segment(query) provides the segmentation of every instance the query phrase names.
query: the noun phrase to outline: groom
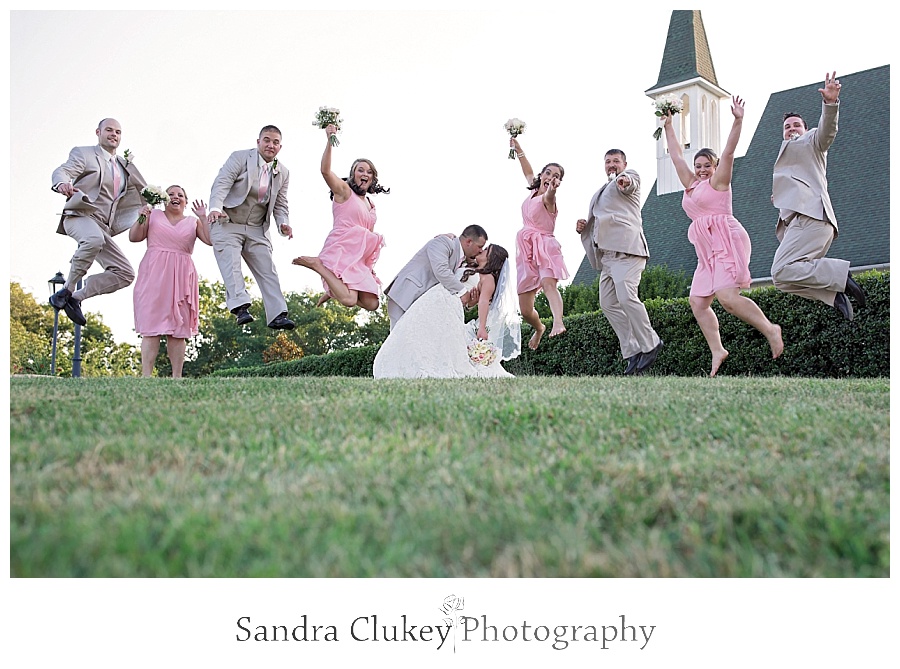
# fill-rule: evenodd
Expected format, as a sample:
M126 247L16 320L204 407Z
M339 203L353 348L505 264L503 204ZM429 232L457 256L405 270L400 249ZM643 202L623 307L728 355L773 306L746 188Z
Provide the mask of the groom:
M384 291L388 298L388 312L391 329L417 299L434 286L440 283L449 291L454 292L464 290L465 286L456 276L456 271L467 261L473 260L483 249L487 241L487 233L481 226L472 224L466 227L458 238L447 235L440 235L428 241L401 270ZM461 298L464 306L472 306L477 299L477 289L472 289Z

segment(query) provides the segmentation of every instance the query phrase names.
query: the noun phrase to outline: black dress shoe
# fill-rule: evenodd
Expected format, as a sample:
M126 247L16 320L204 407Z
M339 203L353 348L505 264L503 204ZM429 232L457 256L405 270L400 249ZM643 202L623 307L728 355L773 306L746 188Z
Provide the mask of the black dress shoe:
M63 288L50 296L49 303L57 310L61 310L65 308L65 304L71 296L71 292L67 288Z
M249 313L248 306L250 305L242 305L232 310L232 312L236 317L238 326L242 326L248 324L254 321L253 316Z
M64 308L66 315L76 324L80 326L86 326L86 319L83 314L80 306L81 301L69 296Z
M641 374L647 370L656 360L664 344L661 338L659 342L650 352L643 352L639 354L639 359L635 370L635 374Z
M848 274L847 282L845 288L844 293L853 298L857 303L859 307L865 307L866 303L866 297L864 292L860 285Z
M287 317L287 311L278 316L269 323L267 327L274 329L279 329L290 330L295 327L295 323Z
M637 353L627 359L627 365L624 372L625 375L633 375L637 367L641 354L642 353Z
M847 296L843 293L836 293L833 307L840 312L842 316L849 321L852 321L854 316L853 309Z

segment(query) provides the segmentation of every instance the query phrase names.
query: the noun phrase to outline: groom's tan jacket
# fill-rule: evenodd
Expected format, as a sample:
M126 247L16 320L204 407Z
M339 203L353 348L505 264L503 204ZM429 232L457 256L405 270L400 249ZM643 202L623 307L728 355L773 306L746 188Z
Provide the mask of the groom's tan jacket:
M462 250L458 239L442 235L428 241L399 272L387 287L384 292L405 311L409 309L412 303L431 288L439 283L450 291L455 292L464 290L465 286L455 275L463 259Z
M646 258L650 256L646 239L643 232L640 199L640 178L637 172L627 168L623 173L631 179L631 185L621 192L613 179L602 186L592 197L590 203L587 224L581 233L581 239L589 262L595 270L601 271L600 250L619 252Z

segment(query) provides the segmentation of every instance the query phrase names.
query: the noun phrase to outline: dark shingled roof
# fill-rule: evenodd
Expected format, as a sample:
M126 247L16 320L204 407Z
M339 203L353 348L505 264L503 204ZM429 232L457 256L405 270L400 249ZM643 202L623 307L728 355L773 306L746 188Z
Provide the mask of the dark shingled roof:
M890 263L890 149L890 65L848 75L838 75L842 85L838 134L828 153L827 171L829 192L838 221L840 233L828 252L827 256L849 260L853 268ZM771 204L772 169L781 144L782 114L789 111L800 113L810 127L816 127L821 113L820 82L772 94L745 155L735 160L733 179L733 211L749 234L752 244L750 269L753 279L768 279L778 240L774 235L778 212ZM651 255L649 264L666 264L672 270L682 269L690 276L696 266L696 254L686 235L689 219L681 208L682 191L657 197L655 183L642 209L644 229ZM572 283L590 285L597 276L584 257Z
M657 82L649 91L701 77L718 87L718 84L706 35L701 16L700 10L674 10L671 15L665 48Z

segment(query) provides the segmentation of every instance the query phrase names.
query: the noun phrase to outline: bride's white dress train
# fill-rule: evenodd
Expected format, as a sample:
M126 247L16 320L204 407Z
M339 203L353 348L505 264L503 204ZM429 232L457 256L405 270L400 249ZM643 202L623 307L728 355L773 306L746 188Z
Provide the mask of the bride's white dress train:
M430 289L412 304L410 308L397 322L377 354L373 366L373 377L378 378L452 378L475 377L513 377L501 365L501 354L490 366L476 365L470 362L467 346L474 337L474 325L464 323L464 314L459 295L438 284ZM468 290L476 285L480 275L474 274L465 283ZM519 326L517 321L514 328L518 331ZM512 348L507 344L506 349Z

